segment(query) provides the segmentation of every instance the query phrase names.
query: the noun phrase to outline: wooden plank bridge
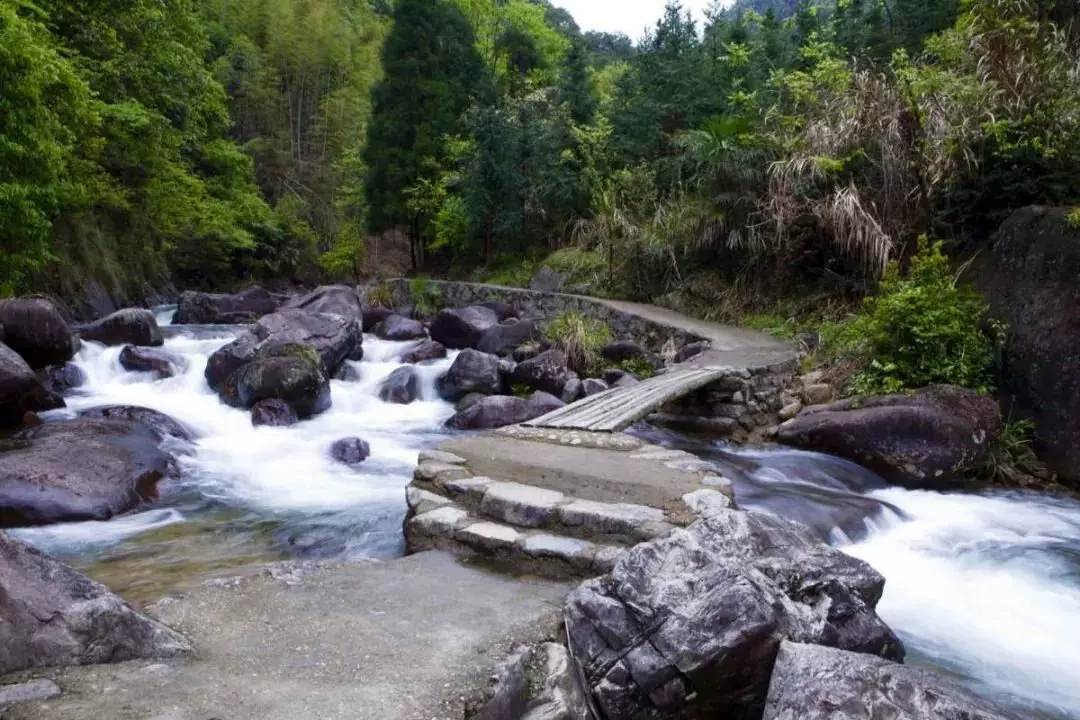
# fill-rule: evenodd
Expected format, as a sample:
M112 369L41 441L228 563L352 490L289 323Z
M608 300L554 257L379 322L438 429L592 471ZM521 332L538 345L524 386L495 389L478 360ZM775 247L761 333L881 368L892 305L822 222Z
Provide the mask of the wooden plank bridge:
M686 367L671 370L633 385L613 388L583 399L522 424L530 427L584 430L600 432L618 432L670 402L686 395L730 373L730 368L703 368Z

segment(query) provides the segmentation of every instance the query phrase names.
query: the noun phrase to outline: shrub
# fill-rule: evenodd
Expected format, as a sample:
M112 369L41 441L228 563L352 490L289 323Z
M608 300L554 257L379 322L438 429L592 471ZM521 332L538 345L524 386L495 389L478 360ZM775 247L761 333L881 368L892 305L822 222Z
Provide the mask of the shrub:
M986 479L1005 485L1012 484L1018 470L1032 461L1034 457L1031 447L1035 426L1031 420L1020 420L1007 423L990 446L990 453L981 473Z
M392 309L394 305L393 291L387 283L383 282L376 285L368 289L365 294L368 305L372 307L379 308Z
M424 277L417 277L409 280L410 295L418 315L425 317L432 316L440 310L443 303L443 296L439 287L431 282L430 278Z
M655 376L656 370L652 363L644 357L637 357L635 358L629 358L616 363L615 367L631 373L640 379L646 379Z
M1080 230L1080 208L1077 208L1067 214L1066 219L1067 224L1073 229Z
M913 258L907 277L903 277L895 261L889 264L877 295L866 299L860 313L848 322L822 328L827 344L865 361L863 369L854 375L849 389L857 394L893 393L937 383L948 383L983 391L989 389L994 343L979 327L985 308L981 298L973 289L958 287L940 242L930 245L921 237L918 252Z
M614 339L610 330L606 324L598 320L573 311L566 311L557 316L545 327L545 334L555 347L561 350L566 354L569 366L581 375L586 376L594 373L601 369L600 350Z

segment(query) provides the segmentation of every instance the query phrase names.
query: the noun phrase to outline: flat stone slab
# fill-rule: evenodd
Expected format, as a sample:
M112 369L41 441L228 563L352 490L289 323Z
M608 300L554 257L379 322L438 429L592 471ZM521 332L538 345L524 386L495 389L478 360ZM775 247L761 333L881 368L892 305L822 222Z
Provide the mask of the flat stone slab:
M488 486L480 506L480 511L487 516L523 527L534 528L541 526L556 510L558 506L566 500L565 494L559 492L511 482L496 482Z
M468 545L490 551L509 550L517 546L522 538L521 534L515 529L497 523L487 522L476 522L456 532L456 539Z
M47 679L37 679L21 683L0 686L0 713L6 706L20 703L53 699L61 695L61 688L54 682Z
M673 527L666 522L664 513L660 509L644 506L624 503L616 504L601 503L588 500L577 500L558 509L562 524L583 528L591 534L604 535L618 535L643 540L653 539L669 532Z
M45 676L61 685L65 695L52 701L14 705L4 716L5 720L207 720L214 718L233 720L456 720L465 716L463 697L472 699L489 687L491 674L504 663L516 645L539 641L557 631L567 585L511 579L460 564L449 554L431 551L384 563L320 569L291 585L263 576L227 587L203 587L184 598L154 606L154 614L192 637L199 651L194 659L161 662L138 662L33 672L33 678Z

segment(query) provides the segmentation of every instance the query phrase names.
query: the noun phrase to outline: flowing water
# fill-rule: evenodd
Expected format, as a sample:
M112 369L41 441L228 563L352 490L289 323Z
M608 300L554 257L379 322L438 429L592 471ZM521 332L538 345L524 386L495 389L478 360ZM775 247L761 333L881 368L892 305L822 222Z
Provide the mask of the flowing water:
M736 498L742 507L779 515L808 525L827 541L868 562L886 578L886 589L877 611L902 638L908 651L908 662L926 665L951 675L983 694L1035 717L1059 720L1080 718L1080 501L1048 494L1011 492L940 493L888 487L878 476L856 464L830 456L778 448L743 449L702 442L646 427L634 431L657 443L678 446L713 462L733 481Z
M247 564L291 558L391 557L402 552L401 524L405 513L404 492L420 450L434 446L446 436L441 426L454 409L435 395L434 381L451 363L453 357L422 367L423 399L406 406L381 403L376 394L379 382L400 365L395 358L408 343L389 343L365 337L365 361L353 364L361 380L332 383L333 405L329 412L290 428L251 427L249 413L223 405L202 379L207 357L239 332L229 327L166 327L166 348L183 355L190 365L182 375L164 380L121 369L118 349L87 343L76 360L89 379L57 417L100 405L141 405L162 411L190 427L198 437L181 459L182 479L165 485L161 500L148 509L103 523L77 523L17 531L21 537L76 564L130 598L149 601L178 586ZM637 431L655 442L680 446L716 463L733 482L742 507L773 513L807 524L825 540L870 563L888 579L878 612L904 638L910 661L930 665L1036 718L1080 719L1080 502L1048 495L1015 493L945 494L890 488L874 474L850 462L823 455L774 448L738 449L644 428ZM329 445L346 436L359 436L371 443L371 458L349 468L330 459ZM166 326L172 312L165 309L158 318Z
M408 405L385 404L377 397L378 384L401 364L396 358L410 343L385 342L366 335L364 361L352 364L361 379L352 382L332 381L332 408L320 416L288 428L252 427L249 412L225 406L206 384L203 374L209 354L232 340L240 330L234 327L168 326L171 310L158 314L168 336L164 347L187 358L187 371L173 378L157 379L151 373L128 373L119 364L120 349L87 342L75 360L87 376L87 383L68 399L68 408L51 415L56 418L101 405L139 405L164 412L190 428L197 437L191 450L179 456L181 480L164 484L162 498L151 509L105 522L74 523L18 531L19 536L84 568L131 598L150 599L185 579L244 564L291 558L329 558L390 557L403 552L404 487L408 484L419 452L439 443L446 436L442 426L454 409L435 394L434 380L449 367L453 357L416 367L421 376L422 398ZM355 435L370 443L371 455L364 463L351 467L333 460L327 451L335 440Z

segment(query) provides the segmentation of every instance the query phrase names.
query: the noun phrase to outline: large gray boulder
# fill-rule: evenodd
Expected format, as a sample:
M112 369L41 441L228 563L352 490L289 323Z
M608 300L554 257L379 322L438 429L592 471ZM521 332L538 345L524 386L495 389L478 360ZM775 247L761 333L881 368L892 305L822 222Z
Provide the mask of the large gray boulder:
M124 369L134 372L154 372L160 377L172 377L182 373L187 369L188 365L186 358L179 354L161 348L139 347L132 345L127 345L120 351L119 362Z
M458 354L447 373L438 380L437 389L442 397L450 401L456 401L471 393L490 395L498 394L503 388L503 380L500 370L500 361L497 356L486 354L475 350L467 349Z
M227 378L243 366L253 361L258 353L266 348L300 343L311 346L317 351L329 375L334 375L348 357L356 353L362 346L363 337L359 320L334 314L308 312L303 310L288 309L266 316L234 341L218 350L209 358L205 372L206 379L212 389L218 390Z
M24 359L0 341L0 426L18 425L22 420L24 413L29 410L27 399L42 388L40 380Z
M251 421L253 426L287 427L296 424L299 420L295 412L288 403L277 398L271 398L255 403L251 410Z
M291 309L301 309L309 312L333 314L338 315L352 319L361 320L363 311L360 297L355 288L341 285L321 286L306 294L287 303L284 308Z
M477 349L483 352L504 356L510 355L516 348L525 343L538 339L540 335L533 321L526 319L509 318L492 327L485 331L477 345Z
M153 313L149 310L138 308L130 308L120 310L85 327L79 334L83 340L98 342L107 345L160 346L164 344L164 338Z
M773 672L763 720L970 720L1020 720L1021 716L1005 710L934 673L864 654L853 653L833 648L784 641L781 645Z
M159 435L142 423L120 419L81 417L75 419L47 423L19 433L12 439L17 448L0 454L0 527L28 526L70 521L103 520L135 508L143 501L157 498L157 483L175 471L174 458L161 448Z
M87 379L86 374L74 363L69 362L62 364L40 369L36 373L47 391L60 395L64 395L71 391L84 385Z
M137 659L173 657L193 651L185 638L161 623L133 609L103 586L13 537L0 533L0 675L37 667L60 666L115 662Z
M378 396L385 402L396 404L409 404L415 401L420 395L420 379L415 369L410 366L396 368L388 377L383 380L378 389Z
M100 418L126 421L139 424L151 430L160 441L169 438L187 441L194 439L195 435L191 430L173 418L161 412L146 407L125 405L111 405L92 408L79 413L79 417L86 418Z
M431 323L430 332L431 338L451 349L477 348L485 332L498 324L498 316L495 311L483 306L470 306L463 308L450 308L439 311Z
M782 443L844 457L872 469L890 482L914 488L947 489L964 480L966 474L986 461L992 443L1001 427L1000 411L993 398L954 386L932 386L908 395L875 396L850 399L810 409L779 426L775 438Z
M569 645L606 717L624 720L695 720L761 718L771 671L782 639L815 643L901 660L904 652L899 640L874 612L885 580L865 563L816 541L808 529L769 515L713 508L706 517L665 537L635 546L621 557L610 574L584 583L570 595L564 609Z
M524 361L517 364L511 376L512 383L525 385L531 389L549 393L556 396L561 396L568 382L579 376L567 366L567 356L561 350L553 349L541 353L535 357Z
M381 339L391 341L406 341L426 338L428 333L422 322L399 315L390 315L375 326L372 331L375 336Z
M190 291L181 294L172 324L227 324L250 323L265 315L275 312L282 303L282 298L257 285L235 294L213 294Z
M331 393L329 377L317 352L310 346L298 343L277 346L269 346L259 351L255 359L236 370L221 386L220 394L226 403L235 407L250 409L262 401L272 399L282 400L289 405L300 419L305 419L326 411L331 406Z
M1028 207L1015 211L991 239L990 252L982 252L971 266L970 277L989 305L989 315L1008 324L1008 334L1002 358L1001 389L1004 410L1014 418L1030 417L1036 424L1035 446L1040 459L1064 478L1080 482L1080 312L1080 282L1080 231L1066 219L1073 208Z
M425 340L411 347L400 356L401 362L412 364L418 364L447 357L447 350L442 344L435 341Z
M4 342L17 353L34 369L65 363L73 357L78 348L78 341L68 324L53 304L47 300L32 298L19 298L0 301L0 324L4 329Z
M500 395L482 397L466 405L446 422L447 427L464 430L492 429L520 423L539 417L565 405L563 401L547 393L537 392L528 398Z

